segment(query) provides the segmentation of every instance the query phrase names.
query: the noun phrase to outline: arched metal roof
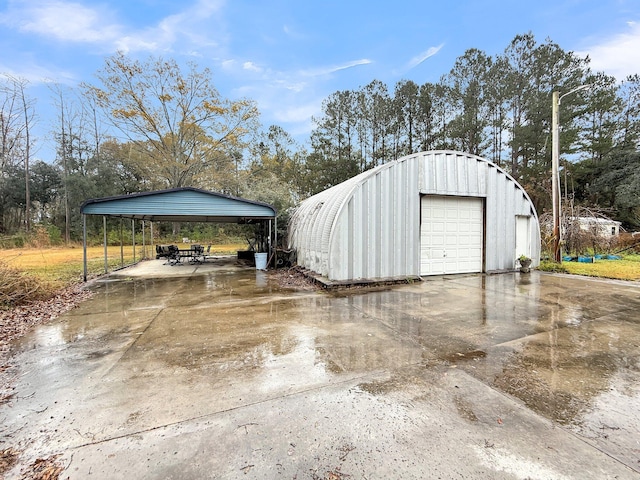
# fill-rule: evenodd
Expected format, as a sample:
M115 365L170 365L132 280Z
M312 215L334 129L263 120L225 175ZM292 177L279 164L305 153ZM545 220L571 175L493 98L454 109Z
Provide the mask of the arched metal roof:
M252 220L265 220L275 218L277 213L274 207L268 204L234 197L218 193L190 187L139 193L120 196L86 200L81 207L81 213L85 215L100 215L150 221L189 222L211 222L240 223Z
M289 246L297 251L299 264L332 280L348 280L362 278L392 278L418 274L419 268L419 253L420 195L439 195L483 198L486 205L486 241L487 247L486 272L513 268L515 216L524 215L533 218L531 237L534 260L539 257L539 231L537 214L529 196L521 185L503 169L486 159L468 153L442 150L415 153L364 172L344 182L303 201L291 218L289 226Z

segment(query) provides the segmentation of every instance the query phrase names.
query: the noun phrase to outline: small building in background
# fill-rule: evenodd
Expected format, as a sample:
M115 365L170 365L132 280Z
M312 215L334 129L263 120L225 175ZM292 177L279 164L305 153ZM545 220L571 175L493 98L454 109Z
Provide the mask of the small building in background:
M532 266L538 265L540 256L540 232L537 214L531 200L523 188L504 170L486 159L466 153L451 151L430 151L410 155L369 170L303 201L293 214L289 226L289 247L296 251L298 264L322 278L335 282L385 281L432 275L510 271L517 267L520 255L532 258Z
M575 217L570 220L577 221L579 224L580 230L592 233L593 234L607 238L610 237L617 237L620 233L621 222L602 217Z

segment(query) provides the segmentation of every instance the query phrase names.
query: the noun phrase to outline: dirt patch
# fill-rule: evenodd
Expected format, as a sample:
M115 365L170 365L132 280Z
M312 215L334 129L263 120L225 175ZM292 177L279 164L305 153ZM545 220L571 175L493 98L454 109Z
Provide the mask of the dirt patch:
M276 280L281 288L286 288L298 290L310 291L321 290L321 287L317 285L314 281L302 273L299 267L294 267L286 269L269 270L269 275Z

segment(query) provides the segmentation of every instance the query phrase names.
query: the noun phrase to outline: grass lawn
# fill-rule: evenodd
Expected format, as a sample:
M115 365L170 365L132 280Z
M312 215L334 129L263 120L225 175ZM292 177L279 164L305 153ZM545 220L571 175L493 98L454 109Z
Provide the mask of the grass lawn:
M0 260L11 266L26 272L57 287L63 287L81 281L83 272L83 253L81 245L67 247L55 247L39 249L24 248L0 250ZM620 260L597 260L593 263L563 262L561 267L544 261L539 269L549 271L562 271L572 274L615 279L636 281L640 280L640 255L628 255ZM104 273L104 248L100 246L87 248L88 270L91 276ZM230 255L247 248L245 243L211 245L211 255ZM119 246L111 246L106 250L110 272L121 266L121 251ZM123 259L125 266L133 262L133 250L131 245L123 247ZM136 260L142 257L142 246L136 246ZM147 257L155 258L155 254L147 245L146 250ZM185 248L189 245L177 244L181 248Z
M597 260L593 263L569 262L562 262L562 266L566 272L572 274L614 279L635 281L640 280L640 255L628 255L619 260ZM549 263L541 265L541 270L549 270L552 268L546 268L547 265L554 265Z
M54 247L39 249L24 248L0 250L0 260L15 268L22 270L56 286L61 287L81 281L83 273L83 252L82 245L67 247ZM87 247L88 270L90 275L104 274L104 246ZM235 254L237 250L247 249L246 243L236 244L212 245L210 255L226 255ZM109 272L121 266L121 250L119 246L108 246L107 253ZM123 260L125 265L133 263L133 249L130 245L123 247ZM142 246L136 246L136 260L140 259L142 255ZM146 252L147 257L155 258L155 253L147 245ZM187 248L187 245L177 244L181 248Z

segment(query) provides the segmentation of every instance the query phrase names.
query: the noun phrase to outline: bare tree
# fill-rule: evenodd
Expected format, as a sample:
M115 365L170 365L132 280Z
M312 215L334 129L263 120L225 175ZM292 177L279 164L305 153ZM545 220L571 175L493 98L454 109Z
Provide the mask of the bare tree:
M69 193L69 168L71 143L70 134L73 114L70 112L64 90L58 85L53 85L51 89L54 95L54 103L58 111L58 125L55 135L58 145L57 151L58 161L62 166L63 178L63 189L64 193L63 198L65 222L65 243L70 244L70 216Z
M31 222L30 204L31 206L29 178L32 142L31 131L36 118L35 114L34 101L28 97L26 90L28 86L28 80L5 74L3 83L0 87L0 96L2 104L0 111L0 182L3 182L7 166L20 164L24 165L25 202L24 227L27 232L30 230Z
M25 181L25 230L29 233L31 225L31 215L30 208L31 204L30 185L30 171L31 149L31 129L36 119L35 112L35 101L28 98L25 90L29 82L24 79L14 79L14 84L17 90L21 103L24 122L24 159Z

